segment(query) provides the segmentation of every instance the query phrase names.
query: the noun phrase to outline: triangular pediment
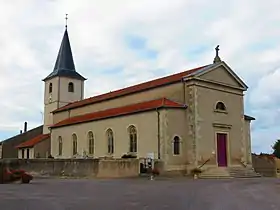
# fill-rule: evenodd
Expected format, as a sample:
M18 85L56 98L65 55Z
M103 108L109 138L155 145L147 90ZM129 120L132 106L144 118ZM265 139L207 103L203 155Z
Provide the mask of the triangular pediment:
M247 90L247 85L242 81L240 77L234 73L234 72L225 62L221 62L221 63L213 65L214 66L206 70L202 71L195 75L195 77L197 77L203 80L205 80L209 82L217 83L229 86L234 87L241 89Z

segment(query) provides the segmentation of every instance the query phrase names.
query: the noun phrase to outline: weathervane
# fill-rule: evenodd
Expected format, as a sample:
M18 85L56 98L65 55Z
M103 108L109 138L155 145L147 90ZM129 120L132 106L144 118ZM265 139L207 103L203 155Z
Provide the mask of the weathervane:
M67 30L67 24L68 18L68 14L66 14L65 21L65 27Z

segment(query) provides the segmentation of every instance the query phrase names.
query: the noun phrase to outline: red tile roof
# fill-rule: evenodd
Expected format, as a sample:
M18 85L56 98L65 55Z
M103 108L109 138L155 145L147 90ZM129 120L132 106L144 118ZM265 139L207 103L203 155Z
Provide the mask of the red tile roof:
M171 75L139 84L125 88L99 95L79 101L73 102L53 111L53 113L59 112L79 107L99 102L110 99L142 91L161 86L170 84L181 81L183 77L187 76L209 65L204 65L206 66L203 66L186 71Z
M61 127L63 126L81 123L87 122L104 119L107 118L115 117L123 115L131 114L146 111L152 110L154 109L166 107L167 108L186 108L186 105L175 102L165 98L162 98L154 100L133 104L121 107L113 108L87 114L73 117L63 120L51 126L51 128Z
M41 134L33 138L18 145L15 147L18 148L32 147L34 146L38 143L44 140L45 140L50 137L50 134Z

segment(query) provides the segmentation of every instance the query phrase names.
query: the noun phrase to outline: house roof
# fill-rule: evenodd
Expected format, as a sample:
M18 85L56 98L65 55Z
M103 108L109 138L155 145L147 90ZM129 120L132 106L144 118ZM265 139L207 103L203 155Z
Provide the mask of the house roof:
M46 77L46 78L42 80L45 81L57 76L72 78L80 80L87 80L77 72L76 71L70 43L67 29L66 27L64 34L59 51L55 64L53 72Z
M17 148L21 148L32 147L36 145L38 143L44 140L45 140L50 137L50 134L41 134L31 139L20 144L15 147Z
M161 99L150 100L152 101L147 101L139 103L132 104L125 106L114 108L109 109L91 113L83 115L81 115L69 118L61 121L51 126L51 128L55 128L70 125L98 120L114 117L142 112L156 109L161 108L186 108L187 106L183 104L172 101L166 98L159 98Z
M53 111L53 113L55 113L80 107L87 105L92 104L110 99L111 99L126 95L143 91L161 86L179 82L185 77L195 72L203 69L210 66L214 65L216 64L209 64L211 65L207 65L196 68L186 71L171 75L157 79L146 82L132 86L121 89L107 93L88 98L83 100L70 103L64 106Z

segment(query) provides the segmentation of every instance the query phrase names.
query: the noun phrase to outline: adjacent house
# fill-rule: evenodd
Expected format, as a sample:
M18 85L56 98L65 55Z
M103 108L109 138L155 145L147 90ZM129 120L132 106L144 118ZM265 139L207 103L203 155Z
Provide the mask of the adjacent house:
M17 135L7 139L1 142L2 144L2 154L1 152L2 158L18 158L18 150L16 146L37 136L43 133L43 125L37 127L29 130L27 130L27 122L25 122L24 125L24 130Z
M22 143L15 147L18 149L18 158L23 159L45 158L49 158L48 157L50 153L50 135L48 134L41 134L29 140Z

